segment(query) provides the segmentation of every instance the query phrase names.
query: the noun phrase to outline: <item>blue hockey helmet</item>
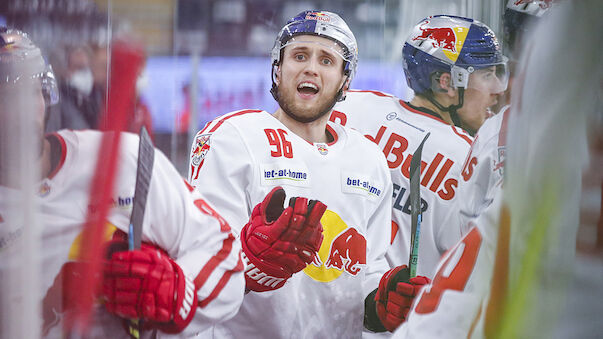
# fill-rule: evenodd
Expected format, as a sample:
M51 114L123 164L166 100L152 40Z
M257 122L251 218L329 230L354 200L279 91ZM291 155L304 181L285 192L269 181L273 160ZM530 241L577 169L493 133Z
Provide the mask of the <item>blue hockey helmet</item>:
M469 76L475 70L492 66L496 66L496 74L503 84L503 90L506 89L508 76L507 59L502 53L498 40L491 29L479 21L464 17L443 15L437 15L428 17L420 21L412 30L403 47L403 66L408 85L417 94L423 94L432 88L432 75L437 72L446 72L451 73L452 87L463 89L467 87Z

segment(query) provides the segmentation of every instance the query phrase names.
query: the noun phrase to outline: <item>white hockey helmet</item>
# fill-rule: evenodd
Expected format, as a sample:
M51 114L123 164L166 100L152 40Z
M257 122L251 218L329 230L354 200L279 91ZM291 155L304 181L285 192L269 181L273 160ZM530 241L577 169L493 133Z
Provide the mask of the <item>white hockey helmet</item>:
M56 79L50 65L46 63L39 48L30 40L26 33L15 29L11 29L4 27L0 27L0 86L8 86L17 84L22 81L39 79L41 83L44 97L47 105L53 105L57 103L59 99L59 93Z

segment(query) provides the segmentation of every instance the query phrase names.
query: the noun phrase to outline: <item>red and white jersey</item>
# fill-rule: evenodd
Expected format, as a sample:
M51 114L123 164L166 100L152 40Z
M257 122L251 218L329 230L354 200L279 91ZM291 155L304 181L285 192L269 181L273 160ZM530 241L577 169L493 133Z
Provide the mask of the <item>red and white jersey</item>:
M194 319L182 334L190 336L204 330L213 323L232 317L238 309L243 299L245 284L239 243L235 241L228 225L183 179L165 156L156 150L142 229L142 240L156 245L165 250L197 285L199 302ZM58 307L54 302L60 302L60 288L52 288L53 282L64 263L75 259L80 249L82 226L86 219L89 207L90 186L95 170L96 160L103 133L95 131L79 131L63 130L47 137L58 155L59 165L53 173L41 181L37 201L42 225L40 259L41 267L40 294L43 299L44 329L47 337L62 337L61 314L57 313ZM139 139L136 134L122 133L119 166L108 221L111 225L127 233L134 197L136 177ZM96 314L90 330L90 338L129 338L120 319L106 312L103 305L96 305ZM19 238L23 225L15 220L2 220L1 262L5 264L19 247ZM0 186L0 215L6 215L1 211L10 206L19 193L12 189Z
M332 143L309 143L294 133L268 112L257 110L244 110L227 114L211 122L197 134L192 146L189 179L205 199L211 200L237 233L247 223L254 206L261 202L274 186L283 186L288 197L301 196L322 201L328 207L321 221L324 239L318 254L318 260L296 274L279 290L247 294L239 313L231 320L216 326L213 332L205 335L220 338L326 338L360 338L363 329L364 297L378 286L378 281L388 268L384 253L389 245L392 185L384 156L375 145L364 138L360 133L333 123L327 124L327 130L334 139Z
M499 185L488 196L491 202L477 218L470 220L470 229L458 243L442 258L432 282L424 287L417 296L406 320L394 333L393 338L423 338L427 339L452 338L485 338L485 331L492 332L488 323L494 324L497 318L498 299L494 291L504 291L506 288L504 271L507 266L495 264L495 257L502 257L496 254L498 237L508 240L508 229L509 224L501 221L508 218L501 218L502 191ZM495 268L503 278L493 281L492 277Z
M391 267L408 264L409 256L411 225L409 189L409 169L412 155L428 132L432 133L425 143L422 151L420 191L421 198L422 220L420 231L417 274L432 277L435 268L441 256L461 238L459 225L451 220L458 220L455 206L461 168L473 139L464 131L447 123L429 112L413 106L391 95L375 91L349 91L345 100L336 105L330 119L360 131L369 139L375 142L386 156L393 184L392 225L392 245L386 255Z
M462 179L459 184L458 193L459 216L462 233L464 234L469 230L468 221L481 213L492 201L486 198L492 195L488 192L498 185L502 185L506 151L507 122L510 114L508 106L501 109L500 113L486 120L476 135L462 170Z

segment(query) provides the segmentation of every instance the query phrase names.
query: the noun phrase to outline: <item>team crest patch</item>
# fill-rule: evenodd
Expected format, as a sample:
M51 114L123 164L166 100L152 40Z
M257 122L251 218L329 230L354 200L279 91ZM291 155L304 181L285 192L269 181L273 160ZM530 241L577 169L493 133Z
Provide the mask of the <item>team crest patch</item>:
M51 188L47 180L44 180L40 186L38 190L38 196L43 197L47 196L50 192Z
M203 134L196 137L195 142L195 147L191 154L191 163L195 166L199 166L199 165L205 157L210 148L210 138L211 134Z
M328 153L328 148L327 144L322 143L318 143L314 145L316 145L317 149L321 155L327 155Z

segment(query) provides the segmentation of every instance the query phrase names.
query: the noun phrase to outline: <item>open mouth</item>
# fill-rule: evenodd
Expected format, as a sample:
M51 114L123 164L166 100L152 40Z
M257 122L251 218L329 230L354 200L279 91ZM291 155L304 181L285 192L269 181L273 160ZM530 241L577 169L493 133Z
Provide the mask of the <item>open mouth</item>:
M312 96L318 93L319 89L317 85L313 83L309 82L303 82L298 85L297 90L303 97L307 97Z

